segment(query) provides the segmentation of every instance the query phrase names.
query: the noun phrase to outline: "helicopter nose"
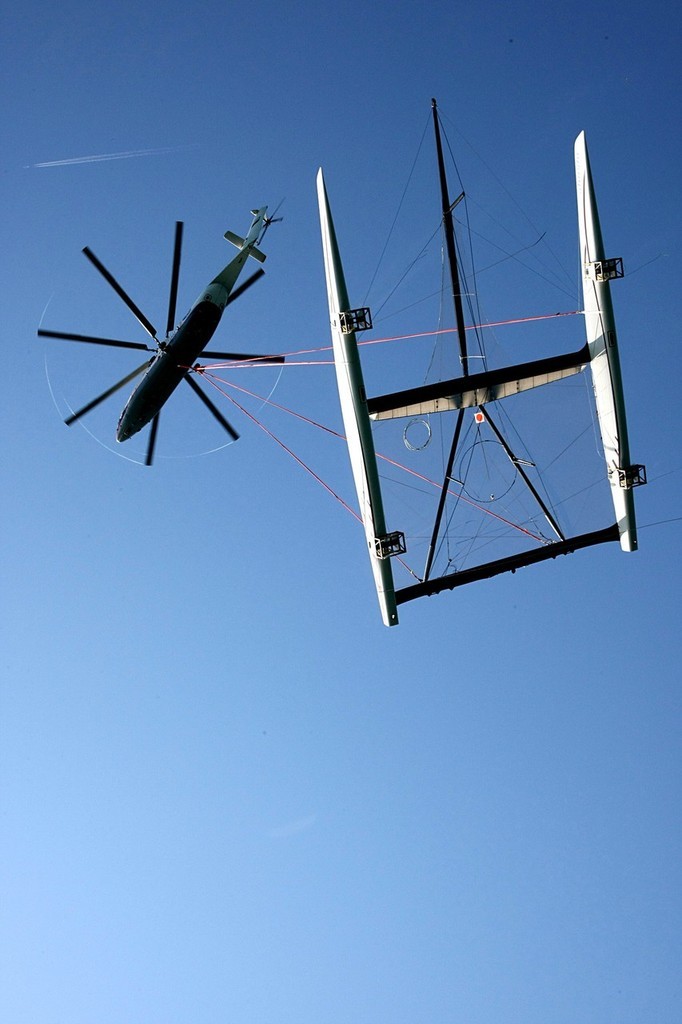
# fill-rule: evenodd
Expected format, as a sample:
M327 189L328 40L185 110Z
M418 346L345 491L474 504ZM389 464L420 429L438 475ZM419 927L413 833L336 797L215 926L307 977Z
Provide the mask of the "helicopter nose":
M136 431L126 416L124 411L117 424L116 437L117 442L122 442L130 438Z
M125 441L137 434L150 420L152 416L142 414L137 410L126 409L120 417L116 433L116 439L119 443Z

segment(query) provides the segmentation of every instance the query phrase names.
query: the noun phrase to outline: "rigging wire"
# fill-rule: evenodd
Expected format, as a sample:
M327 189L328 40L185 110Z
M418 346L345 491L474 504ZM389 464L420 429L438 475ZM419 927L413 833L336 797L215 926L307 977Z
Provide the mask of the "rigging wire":
M537 460L509 414L503 403L500 403L497 411L501 420L504 420L507 430L513 434L525 455L527 460L533 467L537 468ZM556 518L556 513L554 500L549 493L543 475L547 468L545 466L542 472L538 471L536 485L542 490L545 502ZM568 450L569 446L564 450Z
M519 258L522 253L529 252L542 242L547 246L546 237L546 232L540 233L529 220L531 227L538 233L535 241L521 245L513 251L508 251L505 247L488 236L472 228L472 235L482 240L492 248L497 250L503 255L500 259L490 264L486 265L480 273L487 271L509 260L513 260L526 270L573 299L576 299L576 289L573 281L568 286L560 281L553 271L538 258L542 271ZM506 231L515 243L521 242L505 226L495 218L471 196L468 200L479 210L486 214L496 226ZM568 273L562 268L563 274L570 280Z
M377 316L385 306L406 278L417 263L422 259L433 240L438 234L440 230L440 223L439 223L420 250L406 268L393 287L386 296L384 300L376 309L374 315Z
M451 119L446 117L446 119L453 129L484 167L516 207L525 221L529 224L535 233L539 233L538 229L520 202L499 177L493 169L452 121ZM548 252L556 263L565 279L573 286L573 277L568 272L557 255L546 242ZM455 168L457 167L446 132L445 134L446 142ZM503 225L499 225L510 234L512 233ZM439 107L439 111L442 121L443 115ZM570 294L575 295L573 287ZM495 218L491 218L495 223Z
M397 222L415 170L424 142L430 119L427 118L408 176L385 242L380 254L377 264L366 291L363 305L367 304L368 298L375 281L383 260ZM386 299L382 305L385 305Z

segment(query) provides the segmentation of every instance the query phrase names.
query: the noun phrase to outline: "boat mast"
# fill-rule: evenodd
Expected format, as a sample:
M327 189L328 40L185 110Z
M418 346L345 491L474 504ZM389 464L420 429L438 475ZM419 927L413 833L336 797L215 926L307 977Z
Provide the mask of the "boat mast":
M437 155L444 229L458 337L462 374L468 376L468 357L461 288L457 258L454 228L453 209L462 196L453 203L450 202L442 145L436 98L432 102L432 109ZM458 414L435 519L424 571L424 580L428 580L432 566L450 481L463 424L464 412L461 408Z
M432 106L446 246L450 271L463 378L467 378L469 374L465 327L454 231L453 210L464 194L460 195L454 203L450 202L441 140L440 125L436 101L432 98ZM424 571L423 584L428 583L434 559L449 487L464 420L464 408L460 408L458 414L445 472ZM560 540L564 541L564 535L551 513L520 464L511 448L496 425L487 406L485 413L485 418L504 449L511 462L538 503L549 524Z
M445 240L451 279L452 292L454 304L462 370L464 376L468 375L468 360L466 334L456 248L453 217L453 209L463 197L463 192L454 203L450 202L442 145L436 99L432 99L432 109L437 155Z

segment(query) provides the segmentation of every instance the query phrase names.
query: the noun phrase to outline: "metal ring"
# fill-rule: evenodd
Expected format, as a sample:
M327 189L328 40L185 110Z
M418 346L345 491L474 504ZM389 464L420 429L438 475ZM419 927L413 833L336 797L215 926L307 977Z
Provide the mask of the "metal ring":
M411 451L415 452L424 450L431 441L432 431L429 423L424 417L417 417L410 420L405 427L403 433L403 440L406 447ZM408 432L418 424L422 425L426 430L426 435L424 439L421 443L416 443L408 438ZM416 431L412 430L413 438Z

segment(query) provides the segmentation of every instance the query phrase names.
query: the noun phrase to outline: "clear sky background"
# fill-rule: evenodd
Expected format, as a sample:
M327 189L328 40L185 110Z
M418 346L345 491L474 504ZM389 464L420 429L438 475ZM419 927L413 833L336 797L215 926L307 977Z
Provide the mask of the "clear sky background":
M680 15L669 3L345 4L68 2L52 9L30 0L5 9L0 66L3 82L3 558L0 783L0 1018L10 1024L514 1024L672 1024L680 1013L680 504L679 357ZM184 312L232 253L223 231L246 232L251 207L284 199L285 220L266 236L267 276L222 320L219 345L273 352L322 347L330 342L314 183L317 167L325 168L353 301L363 303L434 97L438 98L453 144L478 153L532 221L525 243L542 234L578 280L572 145L579 130L587 131L608 252L623 257L630 275L614 289L634 461L646 463L650 482L636 493L641 551L627 556L612 544L406 606L396 629L381 626L361 531L351 517L265 434L217 397L243 437L216 455L194 454L223 441L193 397L175 396L161 418L157 462L150 471L130 460L145 442L112 443L122 396L84 428L62 425L63 402L83 402L136 365L125 352L38 341L37 326L146 340L129 313L79 252L89 244L160 328L165 323L174 220L186 222L178 311ZM301 366L267 378L279 402L340 429L333 369ZM486 308L500 318L578 308L580 300L527 279L493 289ZM349 502L354 491L343 444L315 433L302 455ZM146 156L56 165L58 161L143 150ZM567 329L573 347L583 344L583 322L575 316ZM290 443L276 410L259 415ZM385 348L371 366L392 365L400 357ZM549 330L538 339L538 355L556 345ZM419 207L414 236L432 226Z

